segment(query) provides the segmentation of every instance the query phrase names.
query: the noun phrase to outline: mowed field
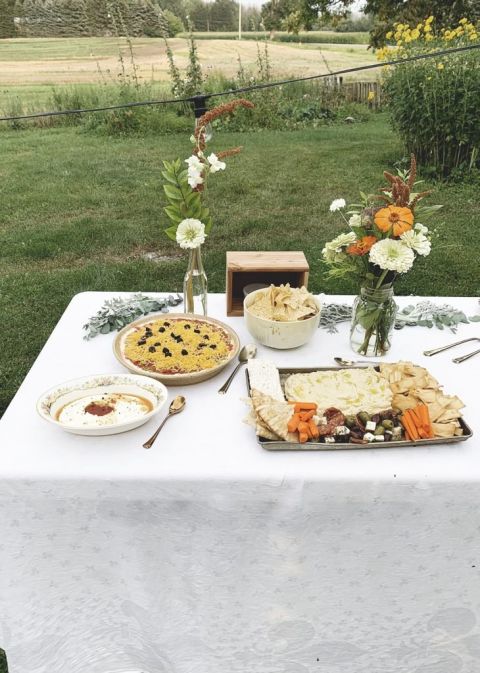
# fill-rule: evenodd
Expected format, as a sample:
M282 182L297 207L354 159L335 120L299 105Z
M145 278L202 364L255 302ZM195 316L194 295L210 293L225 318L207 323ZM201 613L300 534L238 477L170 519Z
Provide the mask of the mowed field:
M71 84L89 84L102 81L102 76L115 77L119 71L119 54L123 55L127 66L130 61L130 54L125 38L33 38L0 40L0 85L3 91L11 91L19 87ZM269 42L268 48L273 74L309 75L357 66L374 62L374 56L365 45L353 44L300 44ZM230 39L198 40L198 51L204 74L219 72L232 77L237 71L239 57L246 69L254 69L257 57L257 42L250 40L234 41ZM150 38L138 38L132 40L135 63L142 78L166 83L169 79L165 44L162 39ZM182 37L169 40L178 68L185 69L188 61L188 41Z

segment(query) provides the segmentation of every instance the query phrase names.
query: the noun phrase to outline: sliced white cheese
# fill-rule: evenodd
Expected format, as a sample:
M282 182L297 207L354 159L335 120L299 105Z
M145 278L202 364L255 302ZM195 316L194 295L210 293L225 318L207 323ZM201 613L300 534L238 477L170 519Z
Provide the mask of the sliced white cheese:
M252 388L264 394L272 397L276 400L283 401L285 400L284 394L281 387L279 373L277 368L271 361L259 359L250 359L247 364L251 390Z

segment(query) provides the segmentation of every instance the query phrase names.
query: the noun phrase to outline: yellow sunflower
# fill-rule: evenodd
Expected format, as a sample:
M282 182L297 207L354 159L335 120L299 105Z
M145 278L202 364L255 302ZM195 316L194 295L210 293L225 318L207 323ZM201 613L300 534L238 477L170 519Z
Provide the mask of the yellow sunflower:
M393 227L393 235L398 237L403 233L413 228L414 216L410 208L390 205L384 208L382 208L375 214L374 221L379 230L383 232L389 232Z

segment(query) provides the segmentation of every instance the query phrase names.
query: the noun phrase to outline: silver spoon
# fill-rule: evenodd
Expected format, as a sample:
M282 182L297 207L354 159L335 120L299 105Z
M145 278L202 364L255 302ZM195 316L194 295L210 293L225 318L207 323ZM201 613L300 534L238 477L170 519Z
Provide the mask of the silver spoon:
M177 396L171 403L169 409L168 415L164 419L154 434L142 445L146 449L150 449L167 420L172 416L177 414L181 412L184 408L186 404L186 399L182 396Z
M381 363L373 361L372 362L368 361L355 361L346 359L339 357L334 357L335 362L340 366L345 367L355 367L360 365L363 366L375 366Z
M225 394L239 369L244 364L250 359L255 358L257 351L256 345L252 344L248 344L242 348L238 356L239 362L234 370L224 384L218 391L219 394Z

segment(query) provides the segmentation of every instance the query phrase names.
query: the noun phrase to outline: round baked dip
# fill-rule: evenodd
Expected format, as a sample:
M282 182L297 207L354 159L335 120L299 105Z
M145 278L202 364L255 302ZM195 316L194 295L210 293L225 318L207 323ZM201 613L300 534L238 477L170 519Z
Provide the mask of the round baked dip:
M234 346L227 332L215 324L193 319L183 318L161 318L136 328L125 337L123 350L124 356L136 366L142 369L162 374L183 374L197 372L210 369L218 365L229 357Z

